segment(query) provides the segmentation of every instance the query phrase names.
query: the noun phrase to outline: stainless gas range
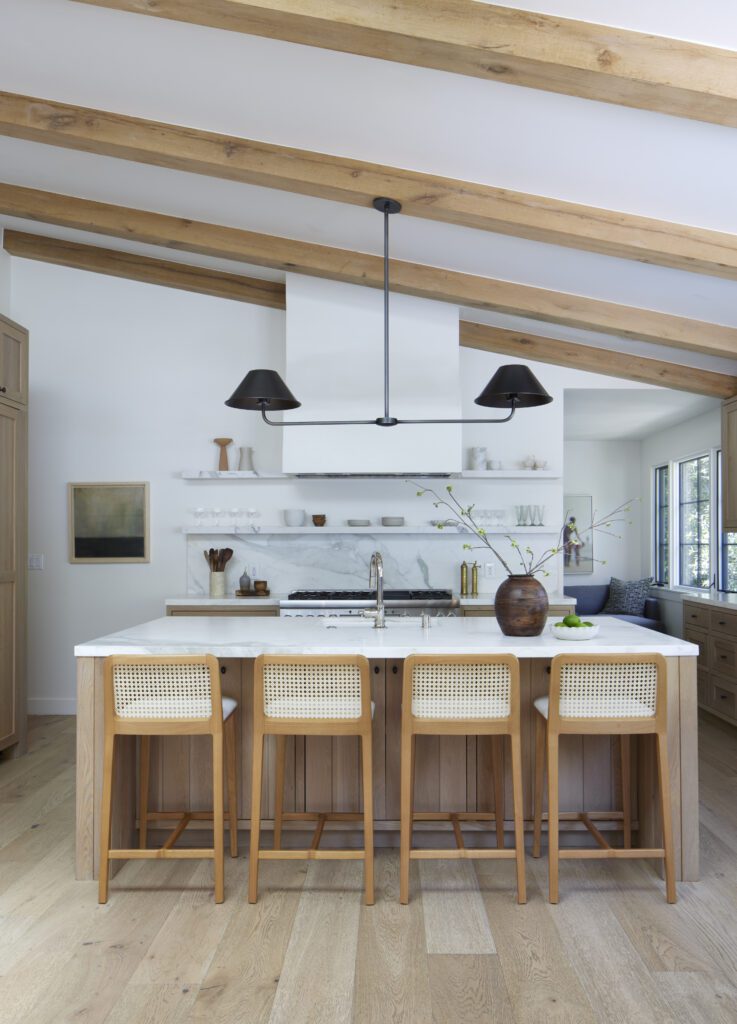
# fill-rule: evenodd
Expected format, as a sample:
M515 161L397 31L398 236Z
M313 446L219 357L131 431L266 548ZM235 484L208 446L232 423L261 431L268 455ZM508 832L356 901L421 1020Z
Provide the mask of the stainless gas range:
M291 592L285 600L280 601L280 617L313 617L362 616L364 611L376 609L377 599L376 590L324 590L308 591L304 590ZM397 590L386 589L383 594L386 617L431 615L436 616L456 616L459 612L459 603L450 590L437 589Z

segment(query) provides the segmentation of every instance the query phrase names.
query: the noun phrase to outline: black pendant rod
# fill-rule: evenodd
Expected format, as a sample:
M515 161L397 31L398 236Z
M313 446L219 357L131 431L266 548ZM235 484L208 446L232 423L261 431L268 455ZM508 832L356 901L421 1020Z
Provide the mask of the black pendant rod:
M511 420L519 404L516 394L510 396L510 411L507 416L497 419L478 418L424 419L399 419L390 415L390 356L389 333L390 270L389 251L389 216L401 212L401 202L385 197L378 197L373 200L373 207L384 216L383 289L384 311L384 415L375 419L363 420L290 420L281 422L270 419L267 414L268 401L262 400L259 405L263 421L272 426L280 427L299 426L364 425L376 425L387 427L403 424L462 424L466 423L493 424L505 423Z

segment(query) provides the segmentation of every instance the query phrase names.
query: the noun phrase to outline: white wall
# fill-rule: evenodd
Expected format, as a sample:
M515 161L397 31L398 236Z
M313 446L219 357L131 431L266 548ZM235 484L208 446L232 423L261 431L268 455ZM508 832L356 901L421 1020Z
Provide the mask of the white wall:
M283 312L23 261L14 260L12 317L30 330L30 551L45 554L45 571L29 573L29 710L66 712L74 710L73 643L161 615L166 596L185 591L186 543L179 529L191 497L175 474L190 465L213 465L213 436L230 435L257 446L264 430L256 419L223 407L223 401L249 366L275 356L278 363L283 334ZM146 565L73 565L68 562L66 492L68 481L127 481L151 482L151 563Z
M597 560L592 575L567 574L564 578L565 585L607 584L612 576L624 579L636 579L642 575L641 524L647 499L641 492L640 441L597 441L567 440L564 447L564 494L590 494L593 499L594 515L607 513L626 501L632 499L631 511L626 523L612 529L621 539L597 531L594 538L594 556Z

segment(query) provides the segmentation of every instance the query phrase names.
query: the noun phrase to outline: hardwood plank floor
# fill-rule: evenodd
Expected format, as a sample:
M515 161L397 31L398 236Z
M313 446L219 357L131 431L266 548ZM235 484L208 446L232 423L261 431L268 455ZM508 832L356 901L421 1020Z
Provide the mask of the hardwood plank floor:
M55 717L31 719L29 756L0 762L0 1024L242 1024L581 1024L726 1024L737 1020L737 731L705 714L701 723L702 881L679 885L679 903L669 908L654 866L640 862L562 862L560 905L547 904L547 864L528 857L528 904L515 905L513 862L421 862L412 864L411 903L398 905L398 852L380 849L376 861L376 906L364 906L360 862L267 862L262 866L260 898L254 906L245 901L247 859L226 860L226 902L219 907L212 902L212 865L196 861L129 862L112 881L109 904L98 907L96 884L73 879L74 803L70 783L74 752L74 719Z

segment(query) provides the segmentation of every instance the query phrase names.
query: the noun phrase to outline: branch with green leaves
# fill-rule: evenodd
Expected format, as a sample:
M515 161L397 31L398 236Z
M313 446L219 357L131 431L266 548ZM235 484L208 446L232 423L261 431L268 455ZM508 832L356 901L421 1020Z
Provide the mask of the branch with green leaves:
M451 515L435 525L441 530L449 526L472 532L481 543L477 544L464 543L465 550L488 550L494 555L509 575L550 575L544 566L563 551L565 547L564 535L570 512L566 512L556 545L546 549L538 558L529 545L522 548L512 534L505 534L521 567L521 572L515 573L508 562L490 541L487 532L474 518L474 505L464 506L455 495L452 484L445 485L446 496L442 496L431 488L424 487L415 481L407 481L417 488L417 497L432 496L435 509L447 509ZM592 534L596 532L621 540L621 535L611 531L616 524L631 522L624 518L631 510L632 500L625 502L606 515L599 518L594 511L591 524L582 532ZM591 559L599 564L607 564L603 560Z

